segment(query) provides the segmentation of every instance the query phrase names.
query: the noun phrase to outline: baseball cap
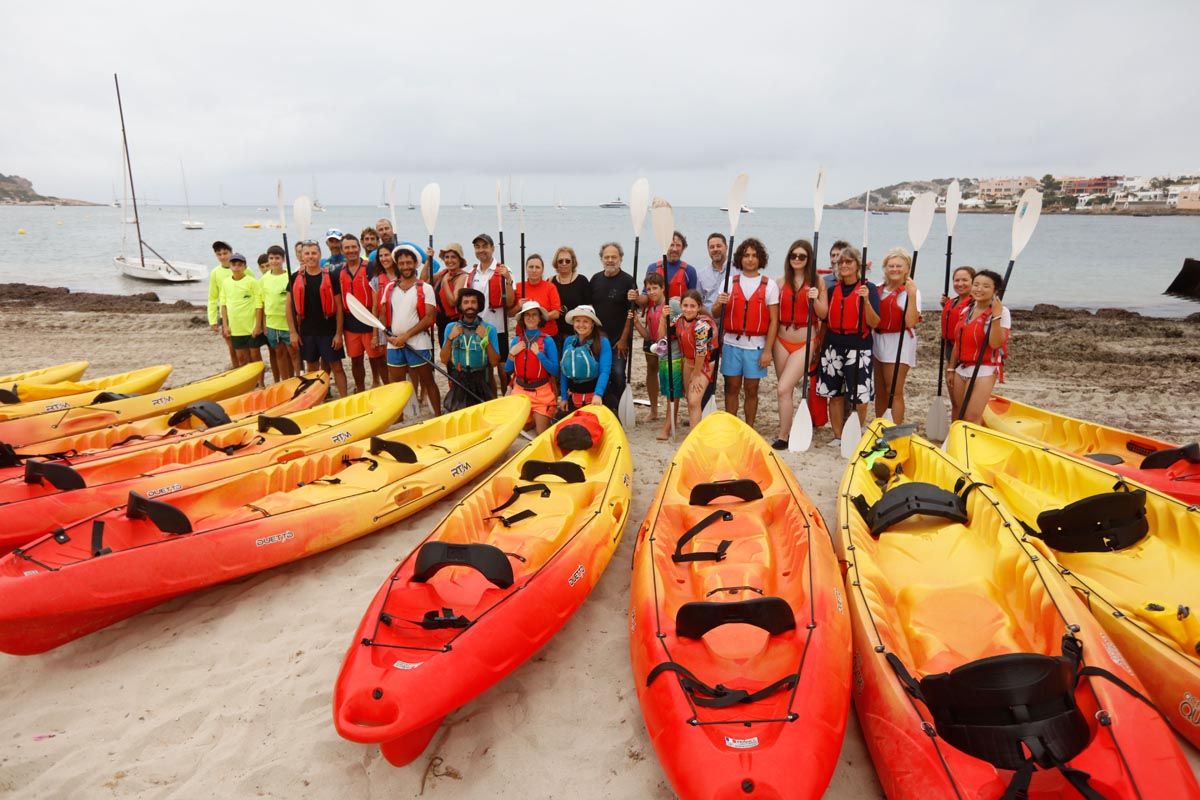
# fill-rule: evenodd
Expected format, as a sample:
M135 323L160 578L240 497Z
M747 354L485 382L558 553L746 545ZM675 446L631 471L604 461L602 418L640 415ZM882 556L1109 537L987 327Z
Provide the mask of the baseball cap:
M494 246L494 242L492 237L486 233L481 233L472 240L473 245L478 242L482 241L491 246Z
M343 232L335 228L331 228L327 231L325 236L326 240L335 239L341 240L344 236Z
M244 264L247 263L247 259L243 254L239 253L233 253L228 260L231 262L240 262Z

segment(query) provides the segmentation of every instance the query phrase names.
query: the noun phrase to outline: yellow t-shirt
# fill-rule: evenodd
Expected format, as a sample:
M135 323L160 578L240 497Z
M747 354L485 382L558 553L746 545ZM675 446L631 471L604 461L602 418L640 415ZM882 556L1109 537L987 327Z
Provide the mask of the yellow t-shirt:
M220 321L219 307L220 303L220 290L222 286L232 275L232 269L219 264L209 272L208 302L207 306L209 325L217 325Z
M282 272L277 275L269 271L258 279L262 294L265 323L265 327L283 331L288 330L287 311L289 277L286 272Z
M247 274L241 280L230 279L223 282L220 291L220 304L227 309L231 336L248 336L252 334L256 323L256 311L264 306L262 291L258 281Z

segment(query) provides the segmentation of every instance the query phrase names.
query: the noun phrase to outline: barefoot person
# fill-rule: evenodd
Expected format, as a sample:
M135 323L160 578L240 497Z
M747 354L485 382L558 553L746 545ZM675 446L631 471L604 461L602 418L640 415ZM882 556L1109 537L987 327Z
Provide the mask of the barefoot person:
M263 333L263 300L261 288L257 280L248 273L246 259L241 253L233 253L229 259L231 275L221 286L220 305L223 334L232 343L237 361L237 366L261 361L261 355L255 340Z
M973 278L971 293L973 303L968 306L959 321L955 336L955 343L951 358L956 375L952 393L956 408L963 408L964 397L971 378L978 366L976 382L962 418L980 425L984 410L997 380L1003 381L1003 364L1006 354L1006 347L1011 331L1011 316L1008 308L1002 304L998 296L1003 284L1001 276L992 270L981 270ZM988 322L993 321L988 331Z
M602 405L612 367L612 347L601 326L600 320L591 305L583 304L568 312L566 321L575 332L565 337L560 359L560 379L559 411L570 412L590 404Z
M830 444L838 447L847 413L857 412L860 422L865 424L867 407L874 397L871 330L879 323L879 297L877 288L863 278L861 256L857 248L848 245L841 250L838 262L837 282L825 297L819 297L815 304L815 312L826 324L817 387L818 394L831 400L829 407L830 422L835 437Z
M421 255L417 249L409 245L400 245L392 252L399 278L395 281L384 284L379 293L376 315L388 331L386 356L390 383L415 377L414 384L419 384L432 407L434 416L441 414L441 396L433 375L433 346L431 330L435 322L436 306L432 286L417 279L417 268Z
M682 366L682 379L687 401L690 427L694 428L701 420L705 393L714 378L713 372L717 327L716 323L704 308L701 292L697 290L689 290L684 293L681 303L681 314L675 321L675 334L680 351Z
M898 424L904 422L906 407L904 397L905 384L910 369L915 366L917 346L915 327L920 320L921 295L911 277L911 256L902 248L894 248L886 254L883 263L884 283L879 287L880 309L880 320L872 334L872 344L876 390L875 416L884 416L892 393L893 373L896 385L892 406L893 420ZM896 370L896 355L898 346L900 350L900 367Z
M724 378L725 411L736 416L740 396L744 388L746 422L753 428L757 416L759 382L767 374L777 334L780 297L779 286L763 274L768 262L768 254L761 241L753 237L742 240L734 254L734 261L741 273L733 277L729 293L722 292L713 308L714 316L723 317L722 357L719 370Z
M480 319L479 314L484 302L481 292L466 287L457 296L457 319L448 324L439 357L452 377L444 405L445 412L452 412L493 399L495 395L488 377L489 367L495 367L499 360L498 334L494 326Z
M356 392L365 391L366 371L364 356L369 362L372 375L372 386L378 386L384 384L383 373L385 366L386 348L379 346L376 329L354 318L347 310L344 316L344 346L351 363L351 370ZM343 301L352 294L367 309L375 307L375 290L371 285L368 267L361 257L360 241L352 234L345 234L341 241L341 253L345 261L333 271L334 279L338 282Z
M463 284L484 294L485 301L480 316L500 331L505 330L506 310L513 302L513 287L510 273L506 266L494 261L494 241L488 233L480 233L472 241L477 262L467 273ZM498 394L503 392L505 377L498 367L493 382L493 389L500 388ZM500 337L500 357L502 365L507 359L509 342Z
M207 307L209 324L213 332L222 335L226 343L232 367L237 367L238 360L228 336L223 333L224 327L221 322L220 305L220 291L223 284L231 276L230 257L233 251L230 245L223 241L219 240L212 243L212 249L218 260L218 265L209 272L208 301Z
M956 378L951 360L955 341L955 336L960 318L972 301L971 294L972 283L977 271L971 266L961 266L954 270L952 278L953 297L942 295L941 300L941 321L942 355L944 359L946 385L951 399L952 410L951 419L957 419L959 410L955 402L953 389Z
M774 364L777 377L777 391L779 415L778 436L771 446L777 450L786 449L795 412L794 393L801 380L806 380L814 349L805 336L810 332L809 307L826 294L826 282L818 278L812 245L807 240L799 239L791 245L780 282L779 328L773 351ZM813 342L819 340L819 320L813 319L811 329Z
M659 306L660 311L655 322L648 324L648 328L655 333L655 341L651 348L658 357L658 380L659 390L666 402L666 411L663 425L656 438L661 441L668 439L677 423L679 401L684 395L683 360L680 346L674 339L674 331L668 340L668 326L673 325L679 314L673 313L670 302L664 300Z
M290 279L285 270L285 251L280 245L273 245L267 249L268 270L259 280L263 298L265 334L270 349L273 355L273 365L278 371L272 375L276 383L298 375L300 370L298 349L290 338L287 315L288 285Z
M343 307L340 296L340 286L320 264L320 246L316 241L307 240L300 243L301 270L293 274L289 287L290 301L287 305L289 336L297 345L306 369L311 372L321 369L332 375L339 397L347 397L347 383L342 361L344 357L343 342Z
M665 281L660 273L650 273L643 280L643 292L641 296L646 300L644 313L632 316L633 325L643 340L642 345L646 363L646 384L650 410L649 420L653 421L658 419L659 376L659 352L654 348L661 335L661 317L665 307L664 296Z
M547 429L557 411L557 400L554 381L559 372L558 353L553 339L541 330L545 319L545 312L536 300L528 300L520 309L516 333L510 340L509 357L505 365L506 371L514 376L509 394L527 396L531 402L531 414L536 432L540 434Z

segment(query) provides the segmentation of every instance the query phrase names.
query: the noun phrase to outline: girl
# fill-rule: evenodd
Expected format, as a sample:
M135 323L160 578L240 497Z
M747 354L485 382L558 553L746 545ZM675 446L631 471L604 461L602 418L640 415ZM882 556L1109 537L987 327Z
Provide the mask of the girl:
M884 284L879 288L880 306L880 321L872 336L875 380L878 387L875 400L875 413L877 417L883 416L892 393L893 378L896 384L892 406L893 420L898 424L905 420L904 388L908 372L915 365L917 345L915 326L920 320L921 296L911 276L911 258L903 248L894 248L886 254L883 264ZM897 347L900 351L899 369L895 369Z
M879 297L877 288L863 278L861 255L857 248L848 245L841 250L837 264L836 282L826 295L819 296L813 306L817 316L827 323L817 387L818 394L827 398L845 398L840 402L829 402L829 415L835 438L830 442L831 446L839 446L844 423L851 410L857 411L861 423L865 424L867 405L874 397L874 386L871 368L872 346L871 330L879 323Z
M588 404L602 405L604 392L607 387L612 365L612 347L592 306L583 304L566 313L566 322L574 328L574 334L565 337L560 362L560 392L559 409L564 412L573 411Z
M701 419L705 393L713 378L713 361L716 349L716 324L703 306L701 293L697 290L689 290L684 293L681 303L681 314L675 321L675 333L682 361L682 383L686 390L690 426L694 429Z
M585 277L578 274L578 264L575 251L570 246L561 246L555 252L552 259L552 265L555 273L550 279L558 293L560 304L559 312L564 316L579 305L591 303L591 290L590 281ZM554 339L560 348L569 332L565 327L561 326Z
M794 414L793 394L797 384L806 377L812 358L811 347L819 338L819 321L814 318L811 332L813 342L808 341L810 306L826 294L826 282L818 279L814 254L810 243L802 239L794 242L789 249L783 277L780 281L779 329L773 352L774 363L778 382L777 388L779 415L778 437L771 445L776 450L786 449Z
M546 317L545 311L536 300L528 300L519 309L517 329L509 344L509 356L505 364L506 371L512 375L512 383L507 394L521 394L527 396L532 404L531 413L535 429L539 434L547 429L556 412L557 402L552 380L559 374L558 352L553 339L541 329Z
M962 409L967 387L978 363L977 380L962 418L980 425L983 412L997 379L1003 381L1003 362L1006 355L1006 346L1011 330L1011 316L1008 308L1002 305L999 297L1003 284L1001 276L992 270L980 270L972 281L971 296L974 302L966 308L957 326L951 360L957 374L951 394L956 408Z
M634 315L633 320L635 329L642 336L647 368L646 375L647 390L651 411L649 419L654 422L658 417L658 405L659 383L658 378L659 356L653 347L660 335L661 319L664 302L663 298L665 283L660 273L650 273L645 276L643 285L647 305L643 315Z
M962 266L954 270L952 284L955 295L952 299L944 294L941 299L942 308L941 321L941 353L946 369L946 380L951 400L952 410L951 419L957 419L959 410L953 398L953 388L956 377L950 360L955 342L955 334L960 318L971 301L971 286L977 271L971 266Z

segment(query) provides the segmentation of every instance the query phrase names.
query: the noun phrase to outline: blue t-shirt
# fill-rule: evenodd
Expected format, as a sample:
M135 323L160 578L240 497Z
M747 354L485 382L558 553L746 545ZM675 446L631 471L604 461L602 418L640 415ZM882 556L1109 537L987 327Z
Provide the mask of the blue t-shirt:
M607 387L612 367L612 346L606 336L600 336L601 346L598 362L597 380L594 394L602 397ZM576 334L571 334L563 341L563 354L570 348L579 346ZM565 373L560 371L560 397L566 398L568 390L568 378Z
M552 336L544 335L542 340L543 350L536 356L547 373L553 377L558 376L560 367L557 346ZM526 338L527 344L535 338L527 333L519 333L511 337L509 345L509 353L521 340L523 334ZM505 370L509 373L515 372L515 363L514 358L510 357L505 361Z

